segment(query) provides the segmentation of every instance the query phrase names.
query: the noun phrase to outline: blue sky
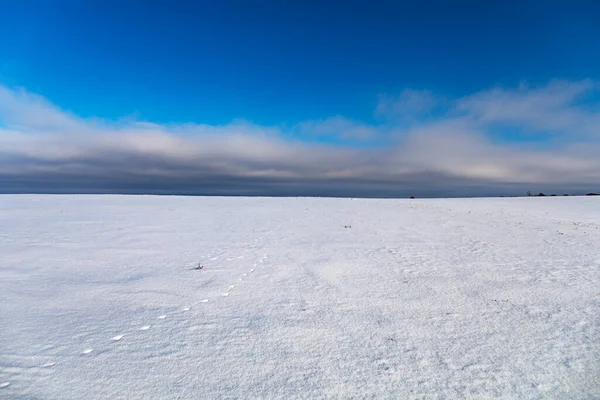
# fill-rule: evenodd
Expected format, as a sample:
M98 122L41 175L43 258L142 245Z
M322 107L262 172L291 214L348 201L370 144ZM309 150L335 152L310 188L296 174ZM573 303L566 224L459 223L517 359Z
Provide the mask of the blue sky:
M599 143L600 5L592 1L456 1L403 2L399 1L73 1L0 1L0 140L4 140L4 152L0 149L0 178L10 190L42 191L44 181L67 191L120 191L133 187L152 192L272 194L401 195L412 193L425 195L520 194L523 188L584 191L595 189L600 172L592 157L585 163L587 152ZM147 169L181 182L180 186L154 185L127 163L109 175L108 158L95 164L98 141L113 141L118 150L133 141L137 146L119 157L105 142L101 150L111 157L143 159ZM64 155L23 154L23 146L41 146L49 141L61 149L63 139L82 158L75 161ZM327 160L341 159L316 171L308 154L320 154ZM86 173L69 182L68 165L85 165ZM539 158L550 164L538 173L531 173L530 160ZM287 159L274 158L269 149L289 155ZM448 155L448 145L441 144L448 139L458 149ZM178 150L195 148L202 149L182 156ZM416 151L420 159L400 162ZM426 161L434 157L447 161L442 165ZM574 165L550 165L552 159ZM238 146L255 149L241 154ZM132 176L122 181L123 170ZM509 166L500 163L514 157Z

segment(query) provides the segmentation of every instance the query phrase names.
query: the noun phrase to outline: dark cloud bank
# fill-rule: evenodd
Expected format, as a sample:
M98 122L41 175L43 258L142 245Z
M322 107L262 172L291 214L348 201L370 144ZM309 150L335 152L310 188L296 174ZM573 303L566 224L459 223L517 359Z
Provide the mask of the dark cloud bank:
M21 90L0 87L0 193L93 193L274 196L419 197L523 195L528 191L535 192L582 194L600 189L600 104L583 100L598 92L598 85L591 81L553 81L542 87L495 88L457 99L437 99L431 92L412 90L396 95L382 95L375 113L378 123L369 125L338 116L318 121L307 121L286 131L278 127L265 127L243 122L220 126L195 124L161 125L135 121L109 122L98 119L83 119L59 109L40 97ZM498 140L497 131L517 128L521 136L510 142ZM324 135L335 137L339 145L326 145L310 139Z

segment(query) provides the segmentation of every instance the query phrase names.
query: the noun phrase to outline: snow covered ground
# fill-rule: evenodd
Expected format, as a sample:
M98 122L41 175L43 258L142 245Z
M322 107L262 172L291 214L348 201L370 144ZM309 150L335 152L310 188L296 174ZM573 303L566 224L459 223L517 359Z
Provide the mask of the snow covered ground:
M600 197L408 200L228 198L128 196L62 196L0 195L0 399L204 399L227 398L509 398L591 399L600 397Z

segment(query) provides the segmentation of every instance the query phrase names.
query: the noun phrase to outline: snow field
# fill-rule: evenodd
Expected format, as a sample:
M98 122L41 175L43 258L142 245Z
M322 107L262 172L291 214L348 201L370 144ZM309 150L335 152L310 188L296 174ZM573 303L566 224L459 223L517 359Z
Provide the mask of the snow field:
M118 196L44 196L0 195L0 398L31 399L121 398L126 399L269 398L594 398L600 395L600 204L597 197L407 200Z

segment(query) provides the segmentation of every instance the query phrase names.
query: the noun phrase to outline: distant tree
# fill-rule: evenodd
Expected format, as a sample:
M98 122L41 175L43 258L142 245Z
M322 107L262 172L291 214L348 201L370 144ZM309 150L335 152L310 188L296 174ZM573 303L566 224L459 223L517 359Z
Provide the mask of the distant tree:
M586 196L596 196L600 195L597 193L593 193L593 192L591 193L587 193Z
M532 196L532 192L531 191L527 191L527 196L531 197Z
M569 196L569 194L563 194L563 196Z
M540 192L537 196L539 197L543 197L546 196L544 193Z
M410 196L410 199L415 199L415 197L414 196Z

